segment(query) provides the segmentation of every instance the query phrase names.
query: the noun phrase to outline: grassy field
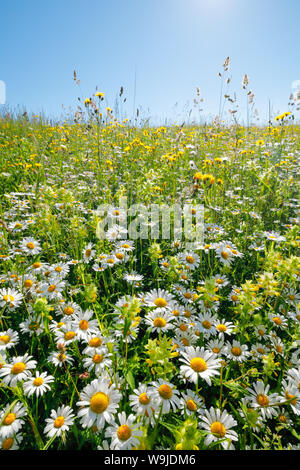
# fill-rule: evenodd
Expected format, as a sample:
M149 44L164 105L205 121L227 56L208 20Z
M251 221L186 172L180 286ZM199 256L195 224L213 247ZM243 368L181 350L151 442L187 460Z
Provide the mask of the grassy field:
M53 125L38 117L3 117L0 121L0 258L0 449L164 449L203 450L299 449L300 382L299 353L299 186L300 127L294 124L289 113L282 114L267 127L204 125L157 127L134 127L126 120L117 122L108 108L101 116L96 105L103 98L99 95L85 102L86 120ZM183 232L172 232L169 238L149 236L132 240L126 231L119 228L124 212L118 205L121 197L127 198L127 205L142 204L146 206L204 206L204 241L188 249ZM112 227L103 238L99 229L100 216L97 208L106 203ZM139 218L140 227L148 229L152 224L145 215Z

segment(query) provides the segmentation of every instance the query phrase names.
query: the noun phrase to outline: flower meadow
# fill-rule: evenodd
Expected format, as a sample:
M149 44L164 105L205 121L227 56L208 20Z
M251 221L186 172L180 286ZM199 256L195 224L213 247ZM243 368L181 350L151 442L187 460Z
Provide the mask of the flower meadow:
M299 341L300 304L299 209L297 173L300 153L300 130L287 111L265 126L221 125L217 122L207 125L134 126L127 120L116 120L111 109L98 113L104 95L99 92L84 102L85 119L52 123L38 116L1 117L0 124L1 205L0 212L0 448L6 450L71 450L274 450L299 449L300 386ZM126 215L119 205L120 197L127 197L128 208L140 203L147 209L153 204L162 207L178 204L191 208L200 204L204 207L203 239L191 246L186 243L183 230L172 230L168 238L151 236L152 221L145 212L138 215L139 226L148 236L131 239L121 222ZM98 206L106 205L111 224L104 237L100 235Z

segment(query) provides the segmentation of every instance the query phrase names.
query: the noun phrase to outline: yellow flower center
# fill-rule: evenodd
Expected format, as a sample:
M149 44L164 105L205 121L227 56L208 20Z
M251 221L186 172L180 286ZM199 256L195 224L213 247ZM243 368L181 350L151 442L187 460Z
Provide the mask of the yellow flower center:
M218 438L222 438L224 437L226 433L226 429L224 425L221 422L217 421L212 423L210 428L213 435Z
M39 377L36 377L33 382L33 385L36 386L41 386L44 382L43 378Z
M9 413L5 418L3 421L3 424L6 425L10 425L15 421L16 417L17 416L13 413Z
M186 256L186 261L191 264L195 263L194 262L194 258L190 255Z
M279 317L275 317L274 316L273 321L276 325L281 325L282 322L280 318Z
M16 375L22 372L26 369L26 365L22 362L17 362L19 363L15 363L12 368L11 371L12 374Z
M88 329L89 325L88 321L86 320L81 320L79 324L79 328L84 331Z
M166 307L167 303L165 299L161 298L157 298L154 302L154 303L157 307L162 308Z
M92 347L96 347L94 348L101 346L102 342L101 338L97 337L92 338L89 342L89 345Z
M116 253L116 258L120 260L124 259L124 257L123 253Z
M63 269L59 266L58 265L55 269L56 272L61 272L62 270Z
M63 416L59 416L55 419L54 423L54 427L57 428L61 428L63 425L65 421L65 418Z
M291 400L292 400L292 401L289 403L295 406L297 402L297 401L298 400L293 398L295 398L295 395L290 394L287 390L285 393L285 395L287 400ZM292 399L294 399L293 401Z
M109 404L109 398L106 394L102 392L99 392L92 396L92 397L90 401L90 407L93 412L97 414L99 414L106 410Z
M56 289L56 285L53 284L48 287L48 292L51 293L55 291Z
M166 384L161 384L158 390L160 396L164 399L169 399L171 398L173 394L172 389L170 386Z
M209 329L211 328L211 324L208 320L204 320L203 322L202 320L202 325L205 329Z
M68 341L74 338L76 333L72 331L69 331L65 333L64 338L67 342Z
M64 308L64 314L67 315L72 315L74 311L74 309L72 307L68 306Z
M33 283L33 281L29 279L28 279L24 281L24 287L28 289L28 288L32 287Z
M198 357L194 357L196 358L191 359L190 363L190 367L196 372L198 373L203 372L207 369L207 365L206 361L202 358Z
M166 326L166 320L164 318L160 317L154 319L153 324L155 327L162 328Z
M220 348L216 347L213 347L212 350L215 354L218 354L220 352Z
M89 257L91 254L91 249L87 249L85 252L86 257Z
M226 260L227 260L229 256L228 252L224 251L221 252L221 257Z
M257 349L257 353L258 352L261 354L265 354L265 352L264 348L258 347Z
M122 441L124 441L128 440L131 436L132 432L129 426L125 424L119 427L117 433L118 438Z
M103 359L103 355L99 354L95 354L93 357L93 361L96 365L97 364L101 363Z
M218 324L220 325L217 325L217 328L219 332L224 332L228 329L227 328L225 325L221 324Z
M186 405L189 411L195 411L197 410L197 406L195 402L191 399L188 399L186 403Z
M242 352L241 350L242 349L238 347L234 347L230 349L232 350L231 351L234 356L240 356Z
M12 446L14 442L14 439L12 437L8 437L10 438L5 439L2 444L2 449L5 450L9 450Z
M257 397L257 403L261 406L268 406L269 402L269 400L267 396L263 394L259 394Z
M37 262L33 263L32 267L35 269L37 269L41 267L41 263Z
M0 344L8 344L8 343L10 340L10 336L6 334L7 335L4 335L0 336Z
M146 393L141 393L139 397L139 401L142 405L146 405L150 403L150 400Z
M28 244L27 242L27 246L26 244L27 248L29 248L30 250L34 249L35 245L34 243L30 242Z

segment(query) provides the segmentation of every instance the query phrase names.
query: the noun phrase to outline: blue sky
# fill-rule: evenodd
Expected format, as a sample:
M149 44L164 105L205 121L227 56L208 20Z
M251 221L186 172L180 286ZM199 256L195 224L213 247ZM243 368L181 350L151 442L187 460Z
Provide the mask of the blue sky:
M242 91L241 82L245 72L250 78L249 88L255 93L255 105L262 120L267 120L269 100L273 114L285 111L292 88L292 83L300 79L300 61L299 34L300 0L294 0L69 0L51 1L37 0L13 0L0 3L0 80L6 81L7 105L13 108L20 107L36 113L43 113L51 117L61 115L63 109L76 108L78 95L83 99L94 94L96 87L105 93L105 105L113 107L121 85L125 91L126 102L123 106L123 115L132 118L134 107L140 107L141 115L162 123L167 119L179 122L186 120L188 111L193 108L193 100L198 86L204 99L202 117L208 119L219 112L220 80L218 74L226 57L231 58L229 94L236 92L240 106L238 115L241 120L245 118L245 95ZM73 80L74 68L81 82L80 89Z

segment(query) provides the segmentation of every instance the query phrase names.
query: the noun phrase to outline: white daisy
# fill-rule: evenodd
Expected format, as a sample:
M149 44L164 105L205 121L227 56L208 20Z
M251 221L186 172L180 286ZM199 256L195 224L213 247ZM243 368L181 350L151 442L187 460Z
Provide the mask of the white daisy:
M180 367L180 371L181 375L191 382L197 384L199 377L203 379L211 386L211 377L220 374L219 370L221 366L219 359L216 359L215 355L211 352L207 350L203 347L198 347L189 346L191 347L186 347L184 351L181 351L181 356L183 356L178 359L185 364Z
M18 381L22 381L26 379L32 375L31 369L35 369L37 361L32 360L32 356L30 356L26 352L24 356L14 357L0 369L0 377L6 385L12 387L16 386Z
M136 418L132 413L127 418L124 410L122 413L118 413L118 422L115 423L108 427L105 433L105 437L111 437L111 448L117 450L131 450L136 447L140 444L139 437L143 436L143 431L137 428L141 425L134 423Z
M214 409L212 406L209 411L205 410L204 414L200 418L202 422L202 428L209 432L205 440L205 445L209 446L212 442L216 442L220 441L220 443L224 449L235 449L231 441L238 441L238 434L230 428L232 428L237 425L237 422L228 414L226 410Z
M56 410L51 410L50 418L45 419L48 424L44 427L44 432L47 437L51 438L55 436L60 436L64 432L69 430L70 426L72 426L74 421L74 417L73 410L68 406L63 405Z
M80 394L81 400L76 404L81 407L78 413L78 417L81 418L81 423L84 428L89 427L96 426L98 430L102 430L106 422L110 423L114 420L114 416L118 408L121 395L119 391L115 390L115 384L111 384L109 379L98 378L94 380L84 388L84 389Z
M47 375L47 371L40 374L38 371L35 373L35 377L31 377L23 383L23 389L25 394L29 396L36 394L36 397L41 396L47 392L47 390L50 390L51 388L49 384L53 382L54 382L54 377L51 375Z

